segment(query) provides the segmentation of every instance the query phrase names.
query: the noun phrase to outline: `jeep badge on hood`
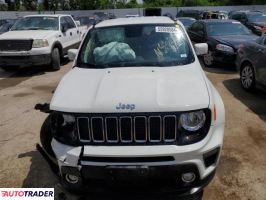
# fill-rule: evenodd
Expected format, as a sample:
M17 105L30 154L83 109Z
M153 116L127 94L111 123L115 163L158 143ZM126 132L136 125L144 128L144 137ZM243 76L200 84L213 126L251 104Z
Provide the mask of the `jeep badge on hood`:
M125 104L119 103L116 107L117 110L131 110L131 111L135 109L136 105L135 107L135 104Z

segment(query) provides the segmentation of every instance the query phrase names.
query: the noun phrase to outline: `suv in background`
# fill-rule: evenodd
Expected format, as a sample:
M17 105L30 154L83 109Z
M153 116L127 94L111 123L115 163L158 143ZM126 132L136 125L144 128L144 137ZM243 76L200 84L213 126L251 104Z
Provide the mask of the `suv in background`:
M239 21L249 28L252 32L258 35L260 35L264 32L266 31L266 15L259 11L235 11L230 14L230 18Z
M176 17L178 18L181 17L189 17L193 18L197 20L202 19L203 15L203 11L195 10L181 10L177 13Z
M74 47L78 48L83 37L87 31L87 27L78 27L71 15L29 15L31 16L26 16L16 22L12 27L10 31L0 35L0 67L8 71L16 69L20 67L31 66L50 65L52 69L56 70L60 69L60 61L67 54L67 50Z

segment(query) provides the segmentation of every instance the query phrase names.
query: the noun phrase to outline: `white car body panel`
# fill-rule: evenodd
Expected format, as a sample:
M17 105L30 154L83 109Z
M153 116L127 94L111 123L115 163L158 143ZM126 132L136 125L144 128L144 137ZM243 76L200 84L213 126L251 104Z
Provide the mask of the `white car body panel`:
M20 30L22 31L10 31L5 33L1 35L0 36L0 40L5 39L44 39L55 36L54 35L54 34L58 34L58 31L54 31L46 30L45 31L41 30L30 30L24 31Z

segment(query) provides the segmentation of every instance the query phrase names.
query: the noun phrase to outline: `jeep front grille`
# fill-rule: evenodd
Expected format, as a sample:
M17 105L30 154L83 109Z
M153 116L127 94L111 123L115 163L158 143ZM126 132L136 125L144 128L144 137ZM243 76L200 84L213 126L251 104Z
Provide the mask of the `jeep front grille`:
M152 114L150 115L136 115L138 116L131 115L125 116L127 115L115 116L109 115L105 116L103 115L99 116L83 117L77 117L77 128L79 136L80 142L84 143L93 144L109 145L113 144L130 145L153 144L167 144L176 142L178 139L178 131L177 127L178 123L178 115L174 114L167 114L163 115Z
M0 51L28 51L32 49L32 46L33 40L29 39L27 40L0 40Z

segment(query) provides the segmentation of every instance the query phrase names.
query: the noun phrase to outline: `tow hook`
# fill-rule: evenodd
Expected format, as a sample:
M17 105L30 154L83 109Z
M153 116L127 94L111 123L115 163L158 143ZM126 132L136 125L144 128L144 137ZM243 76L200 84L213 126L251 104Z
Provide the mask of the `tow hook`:
M36 109L34 110L38 110L44 113L51 113L52 111L50 109L50 104L46 103L42 104L36 104L34 108Z

